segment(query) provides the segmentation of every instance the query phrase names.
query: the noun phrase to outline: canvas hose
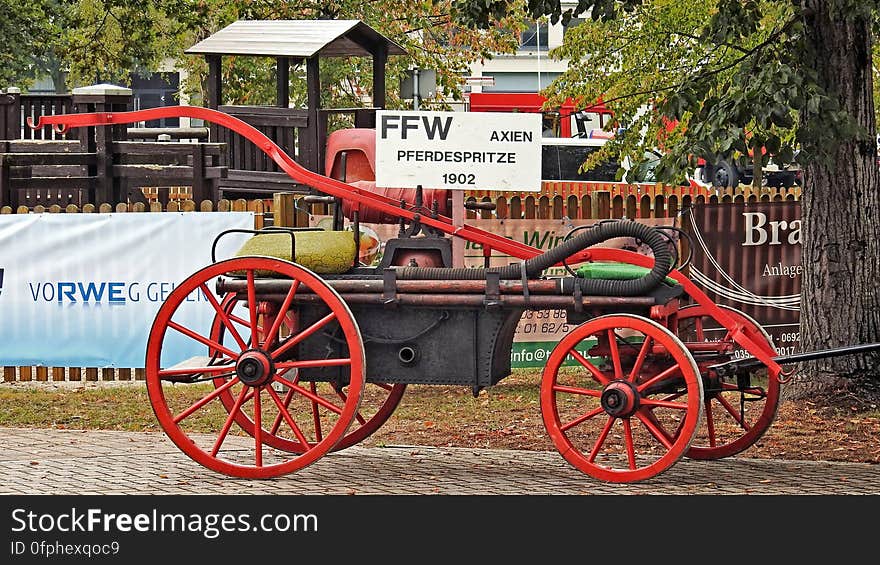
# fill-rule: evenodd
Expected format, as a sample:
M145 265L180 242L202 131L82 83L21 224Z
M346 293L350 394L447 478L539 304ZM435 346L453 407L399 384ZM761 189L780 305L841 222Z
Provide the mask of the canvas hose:
M583 293L596 296L640 296L659 286L672 268L672 253L669 248L669 238L651 226L630 220L597 223L584 232L537 256L522 262L501 267L485 268L472 268L400 267L396 269L397 279L448 280L483 280L488 272L498 272L501 279L521 279L524 268L528 278L538 278L546 269L591 246L619 237L631 237L639 239L651 248L655 259L653 268L640 278L629 280L611 280L568 277L563 280L563 293L573 292L576 283Z

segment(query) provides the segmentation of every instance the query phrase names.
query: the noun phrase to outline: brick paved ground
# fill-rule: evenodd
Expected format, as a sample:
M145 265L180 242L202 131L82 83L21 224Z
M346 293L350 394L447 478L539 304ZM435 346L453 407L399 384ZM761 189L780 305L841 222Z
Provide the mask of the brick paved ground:
M558 453L476 449L399 446L376 448L355 447L328 455L305 469L278 479L254 481L230 478L205 469L185 456L163 434L120 432L0 428L0 494L449 494L799 494L880 494L880 465L754 459L737 457L711 462L682 459L662 475L638 484L617 485L598 482L570 466Z

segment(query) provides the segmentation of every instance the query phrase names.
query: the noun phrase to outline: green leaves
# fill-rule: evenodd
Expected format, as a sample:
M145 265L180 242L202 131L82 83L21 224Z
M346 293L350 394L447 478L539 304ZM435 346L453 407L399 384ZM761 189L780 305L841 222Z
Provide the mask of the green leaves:
M761 161L786 162L830 157L840 140L867 136L837 104L835 92L827 92L819 85L814 58L828 55L810 52L814 24L800 3L786 0L698 0L686 3L669 0L580 0L575 7L563 9L557 0L529 0L528 9L532 15L545 14L563 19L588 12L592 18L566 34L564 44L550 55L569 60L569 69L542 93L553 101L570 97L588 103L602 98L626 130L607 145L620 158L640 159L645 150L659 148L664 155L656 172L669 182L681 178L693 164L695 155L715 159L749 158L757 146ZM880 30L876 2L858 4L855 0L834 1L834 13L845 18L863 17L868 3L875 12L874 26ZM498 10L498 2L477 2L472 15L489 17L483 6Z

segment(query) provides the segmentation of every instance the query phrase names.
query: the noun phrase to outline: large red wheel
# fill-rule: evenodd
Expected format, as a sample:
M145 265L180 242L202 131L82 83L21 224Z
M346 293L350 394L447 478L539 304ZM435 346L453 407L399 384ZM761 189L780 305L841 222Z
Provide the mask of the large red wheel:
M701 364L704 380L704 410L705 418L686 456L690 458L707 460L723 458L740 453L758 441L772 424L778 409L780 394L780 385L778 379L763 369L750 375L750 383L741 390L737 382L724 381L712 382ZM731 350L739 348L733 339L732 334L710 316L706 308L700 305L692 305L681 309L678 315L678 336L685 343L713 343L726 344ZM723 305L718 306L739 323L749 327L764 341L760 345L769 353L776 355L771 337L755 320L739 310Z
M390 417L401 400L407 384L367 383L365 385L359 409L355 416L355 423L345 436L334 446L333 451L344 449L363 441L383 425ZM265 443L275 448L294 453L301 453L308 448L294 436L290 436L290 429L283 425L279 415L271 422L264 421L262 433ZM247 305L231 292L223 299L221 306L231 324L235 324L240 330L247 329L246 311ZM222 316L218 312L214 317L211 330L212 341L231 347L234 343L234 337L227 327ZM329 382L308 383L316 394L345 399L348 387ZM322 407L316 403L312 403L312 427L318 437L326 426L322 421L326 416ZM279 336L288 336L296 329L296 316L291 310L283 316L278 332ZM272 326L277 313L270 314L262 313L258 319L258 327L264 341L265 335ZM253 420L245 413L237 410L235 423L252 436L254 432ZM235 407L235 395L225 390L219 397L228 413ZM215 386L219 388L225 384L224 379L215 379ZM288 390L282 401L288 402L292 396ZM213 350L209 347L209 354L214 354Z
M268 478L299 470L326 454L342 439L357 414L364 386L364 351L359 329L348 307L331 287L310 271L290 262L264 257L240 257L212 264L190 276L173 290L158 311L150 333L146 356L146 380L150 402L160 424L171 440L192 459L211 469L235 477ZM318 321L278 339L281 322L268 324L264 311L274 311L280 321L291 309L296 292L305 287L319 297L325 312ZM319 392L309 384L298 381L301 369L340 366L347 388L344 397ZM331 330L341 336L342 354L314 359L292 358L297 345ZM245 303L245 316L233 321L220 303L228 297L217 296L214 288L217 277L243 279L245 288L240 299ZM256 291L259 276L292 280L290 291L276 302L265 302ZM304 446L295 457L273 448L274 439L263 433L266 426L279 438L282 428ZM211 328L214 316L219 316L230 336L230 343L214 341ZM252 421L249 437L243 435L234 424ZM315 404L324 414L320 431L314 425ZM221 398L228 393L235 402L226 410ZM206 345L210 356L204 356ZM183 391L169 389L184 387Z
M543 421L554 444L567 461L594 478L611 482L632 482L650 478L666 470L684 455L699 424L702 410L702 384L693 358L681 342L667 329L651 320L631 314L617 314L597 317L582 324L565 336L553 350L544 369L541 387L541 406ZM679 430L673 439L663 429ZM568 360L574 367L562 366ZM666 400L671 395L675 395L675 400Z

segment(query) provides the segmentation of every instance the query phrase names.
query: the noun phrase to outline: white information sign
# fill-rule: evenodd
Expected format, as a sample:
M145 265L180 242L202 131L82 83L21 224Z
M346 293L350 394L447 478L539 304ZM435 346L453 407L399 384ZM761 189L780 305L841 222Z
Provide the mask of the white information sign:
M534 113L383 111L377 111L376 146L376 183L378 187L398 188L461 189L511 191L541 191L541 115Z
M149 333L158 309L175 286L212 261L211 252L215 237L226 229L253 229L253 212L78 214L0 214L0 361L3 366L143 367ZM215 312L207 299L190 302L180 323L193 328L209 328ZM163 353L163 361L170 365L195 355L204 355L205 345L187 338ZM217 261L231 257L251 235L233 232L219 240L216 251Z

